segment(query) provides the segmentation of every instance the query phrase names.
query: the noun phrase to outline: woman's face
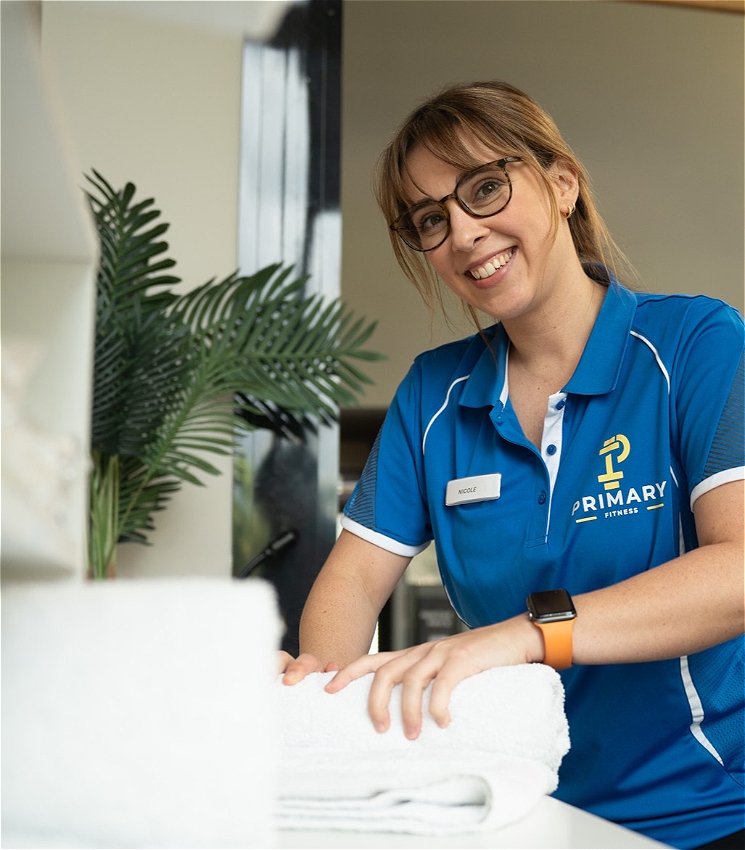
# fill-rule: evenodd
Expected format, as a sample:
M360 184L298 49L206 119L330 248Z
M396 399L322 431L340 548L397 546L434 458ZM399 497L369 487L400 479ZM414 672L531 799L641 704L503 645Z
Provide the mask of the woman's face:
M562 219L555 230L547 188L534 168L525 162L513 162L506 166L513 187L511 200L501 212L486 218L475 218L466 213L454 199L447 201L451 230L445 242L425 255L436 273L455 294L478 310L504 322L544 305L552 291L557 291L562 270L576 267L577 258L567 223ZM420 146L413 149L406 162L410 181L408 188L413 204L428 197L437 200L451 193L463 172ZM565 210L577 200L576 180L568 169L554 166L551 183L559 210ZM496 160L504 154L473 143L468 149L483 163Z

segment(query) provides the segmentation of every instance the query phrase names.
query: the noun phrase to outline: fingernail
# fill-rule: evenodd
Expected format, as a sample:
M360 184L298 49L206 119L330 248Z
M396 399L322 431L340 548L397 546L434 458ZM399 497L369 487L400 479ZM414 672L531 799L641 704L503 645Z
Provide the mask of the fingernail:
M419 731L416 727L405 727L405 735L407 739L412 740L416 739L418 737Z
M381 733L385 732L387 729L387 724L381 721L377 721L373 724L376 732Z

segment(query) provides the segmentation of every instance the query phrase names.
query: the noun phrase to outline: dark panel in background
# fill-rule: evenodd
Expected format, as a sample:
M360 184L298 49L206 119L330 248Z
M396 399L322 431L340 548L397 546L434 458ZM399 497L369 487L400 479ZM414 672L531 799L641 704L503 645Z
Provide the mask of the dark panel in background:
M341 220L340 209L341 0L309 0L291 5L276 35L268 43L245 42L243 60L241 164L239 212L239 267L246 275L275 262L294 266L298 275L310 274L305 293L334 298L340 295ZM299 618L308 592L334 541L338 506L339 442L337 425L306 433L305 440L259 430L242 439L234 460L233 572L237 576L248 564L262 561L262 552L276 550L252 571L275 584L287 630L282 648L296 655Z

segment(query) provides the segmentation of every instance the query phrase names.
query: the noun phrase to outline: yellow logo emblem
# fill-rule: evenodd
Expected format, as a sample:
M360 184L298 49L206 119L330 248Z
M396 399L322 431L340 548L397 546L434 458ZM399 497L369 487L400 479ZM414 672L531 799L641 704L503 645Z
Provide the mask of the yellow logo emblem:
M604 485L604 489L607 491L619 488L619 481L624 477L624 473L614 468L614 454L616 464L622 463L628 456L630 452L630 442L624 435L618 434L605 441L599 452L600 456L605 456L605 473L598 476L598 481Z

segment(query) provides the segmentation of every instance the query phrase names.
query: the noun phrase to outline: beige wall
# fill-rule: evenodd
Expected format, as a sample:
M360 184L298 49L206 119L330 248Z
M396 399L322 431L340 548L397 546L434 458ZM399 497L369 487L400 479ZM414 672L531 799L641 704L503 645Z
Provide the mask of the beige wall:
M374 342L391 359L370 369L377 382L366 394L366 406L386 406L415 354L452 335L439 323L432 334L426 309L393 262L385 228L372 198L370 176L377 156L400 121L418 101L447 83L487 78L506 79L530 92L553 116L591 175L601 210L611 230L640 273L644 288L665 292L708 293L743 308L743 15L690 8L592 0L350 0L345 4L343 134L343 222L342 297L360 312L380 322Z
M42 9L42 50L59 94L82 187L82 172L97 169L117 188L132 180L143 197L153 197L171 228L166 237L184 287L198 285L212 277L230 274L236 265L237 196L239 149L241 35L208 28L135 15L125 2L44 2ZM165 512L156 515L157 529L151 537L153 549L132 544L120 547L119 572L125 575L191 574L231 574L231 459L217 459L224 475L207 479L207 487L184 486Z

